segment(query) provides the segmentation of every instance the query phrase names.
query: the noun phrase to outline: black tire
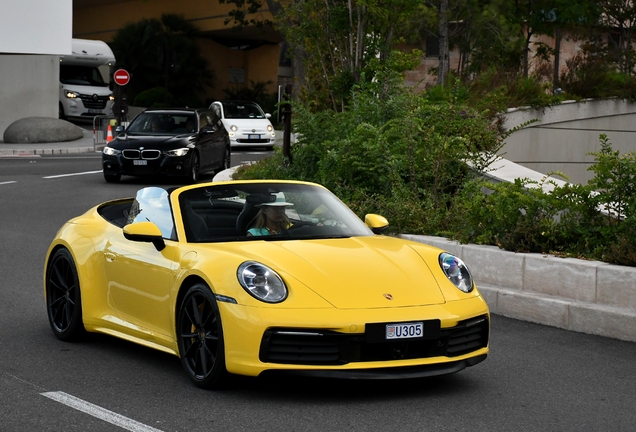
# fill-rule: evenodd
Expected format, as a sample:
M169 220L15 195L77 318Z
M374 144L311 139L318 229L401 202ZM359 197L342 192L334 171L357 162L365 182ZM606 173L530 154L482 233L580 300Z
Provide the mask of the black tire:
M55 336L59 339L65 341L78 340L85 332L82 319L81 293L77 271L73 258L67 249L57 249L49 261L46 274L46 303L49 322Z
M221 172L230 168L231 166L231 150L230 146L227 146L224 151L224 156L221 167L217 170L216 169L215 174L217 174Z
M121 178L121 174L119 173L110 173L104 172L104 178L106 182L111 183L117 183L119 182Z
M187 173L187 178L189 183L195 183L199 180L200 176L200 161L199 154L195 151L191 157L190 170L188 174Z
M62 103L60 101L59 105L59 109L58 114L59 119L66 120L66 118L63 107Z
M225 358L222 325L219 310L214 295L207 285L199 283L189 288L179 306L176 331L178 340L179 353L183 368L195 385L202 388L220 388L227 376L225 365Z

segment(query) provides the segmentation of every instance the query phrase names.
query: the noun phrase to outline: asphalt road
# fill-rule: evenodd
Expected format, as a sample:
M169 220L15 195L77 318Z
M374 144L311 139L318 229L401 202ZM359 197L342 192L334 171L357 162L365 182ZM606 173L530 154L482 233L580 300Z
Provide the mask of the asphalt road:
M54 337L47 322L42 285L43 260L48 244L64 221L105 200L134 195L137 189L153 182L172 184L167 181L124 178L121 184L106 184L101 176L99 155L88 154L71 157L0 158L0 408L0 431L304 431L636 431L636 344L555 329L496 316L492 316L491 353L487 361L452 376L403 381L278 380L235 377L225 391L205 391L193 387L183 372L177 357L97 334L80 343L62 343ZM264 155L239 152L233 154L233 163Z

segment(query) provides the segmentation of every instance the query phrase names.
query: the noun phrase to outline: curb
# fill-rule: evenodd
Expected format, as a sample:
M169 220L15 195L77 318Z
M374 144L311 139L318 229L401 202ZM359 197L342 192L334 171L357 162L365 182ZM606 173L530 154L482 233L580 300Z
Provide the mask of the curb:
M23 149L0 149L0 156L8 157L13 156L17 157L32 156L70 154L101 152L104 146L99 146L95 147L91 146L89 147L63 148L57 148L53 149L49 148Z

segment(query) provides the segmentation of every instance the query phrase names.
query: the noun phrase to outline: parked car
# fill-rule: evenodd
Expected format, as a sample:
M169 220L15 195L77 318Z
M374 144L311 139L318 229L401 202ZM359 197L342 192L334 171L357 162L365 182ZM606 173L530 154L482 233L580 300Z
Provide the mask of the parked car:
M268 148L272 148L275 143L275 131L270 121L271 114L265 113L257 103L245 101L231 100L214 102L210 105L210 109L213 109L221 119L230 137L232 147L247 147L260 146Z
M112 141L108 142L102 153L104 179L108 182L119 182L122 175L137 176L157 175L180 176L184 177L190 182L198 181L201 173L212 171L216 172L230 167L231 150L229 136L215 110L178 108L179 109L148 109L139 114L124 131L120 132Z
M252 376L273 373L326 377L378 379L423 377L457 372L485 360L489 350L489 309L462 260L435 247L380 234L388 225L386 218L371 213L362 221L332 193L320 185L305 182L260 180L201 183L174 188L145 187L133 197L103 203L66 223L53 240L45 258L44 291L51 331L61 340L74 340L86 331L103 333L179 356L186 373L197 387L215 387L228 373ZM286 228L268 235L251 235L256 216L268 211L284 216Z

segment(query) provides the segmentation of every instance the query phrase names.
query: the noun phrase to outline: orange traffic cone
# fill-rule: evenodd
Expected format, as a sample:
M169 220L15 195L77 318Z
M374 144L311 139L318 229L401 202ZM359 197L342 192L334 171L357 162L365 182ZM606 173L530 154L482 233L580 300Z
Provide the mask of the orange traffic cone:
M110 142L113 138L111 125L109 124L107 129L107 133L106 142Z

